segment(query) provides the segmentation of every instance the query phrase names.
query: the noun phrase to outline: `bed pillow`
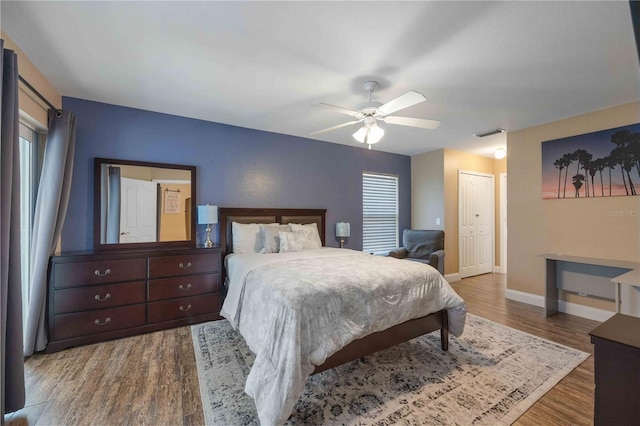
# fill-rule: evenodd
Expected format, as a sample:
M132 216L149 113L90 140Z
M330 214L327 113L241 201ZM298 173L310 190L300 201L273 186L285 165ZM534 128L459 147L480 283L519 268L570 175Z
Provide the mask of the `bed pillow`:
M255 223L247 224L232 222L232 229L233 251L235 253L259 253L262 248L262 243L259 225Z
M279 253L280 243L279 232L291 232L291 227L288 225L278 225L280 224L273 225L260 225L260 229L262 246L262 253Z
M309 242L309 239L306 233L296 232L284 232L280 231L279 234L279 243L280 241L279 250L282 253L293 252L297 252L305 250Z
M295 233L305 233L309 241L306 249L315 249L322 248L322 244L321 239L319 235L317 226L315 223L305 224L296 224L290 223L291 230Z

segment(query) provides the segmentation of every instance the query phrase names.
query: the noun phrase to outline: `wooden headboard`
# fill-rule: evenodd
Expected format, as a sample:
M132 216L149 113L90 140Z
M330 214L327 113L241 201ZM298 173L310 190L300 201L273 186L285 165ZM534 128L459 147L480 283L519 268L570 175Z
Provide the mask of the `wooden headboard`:
M282 224L293 223L299 223L303 224L316 223L323 246L325 246L325 239L326 227L325 223L326 209L288 209L266 208L227 208L219 207L220 237L220 245L222 249L223 258L228 254L233 252L232 222L245 223L278 223Z

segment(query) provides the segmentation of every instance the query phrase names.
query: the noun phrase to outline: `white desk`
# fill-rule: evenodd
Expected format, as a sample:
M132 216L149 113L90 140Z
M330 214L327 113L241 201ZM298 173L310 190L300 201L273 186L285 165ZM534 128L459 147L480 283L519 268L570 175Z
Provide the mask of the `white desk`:
M628 297L621 297L621 285L631 285L627 294L640 286L640 263L608 259L572 256L550 253L539 255L546 259L545 313L546 317L558 313L558 298L559 290L571 291L586 296L594 296L614 300L616 304L616 312L620 312L621 300L626 311L625 301L629 304ZM639 316L638 312L629 314Z
M616 286L616 313L622 313L627 315L640 316L640 302L638 296L640 289L640 267L639 269L635 269L616 277L612 278L611 280Z

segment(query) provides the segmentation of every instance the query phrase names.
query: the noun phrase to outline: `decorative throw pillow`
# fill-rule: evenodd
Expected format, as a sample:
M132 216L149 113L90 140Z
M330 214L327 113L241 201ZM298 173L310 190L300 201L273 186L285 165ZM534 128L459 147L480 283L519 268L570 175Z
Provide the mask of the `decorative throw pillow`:
M307 237L304 233L288 232L284 232L280 231L279 234L280 246L279 248L281 253L292 252L297 252L305 250L305 245L308 241Z
M278 253L279 251L280 243L279 232L291 232L291 229L289 225L260 225L261 238L262 242L262 253Z
M259 253L262 248L262 241L260 235L260 227L257 223L245 224L236 222L232 222L232 236L234 253Z
M315 249L322 248L322 243L319 234L317 226L315 223L305 224L295 224L291 223L290 226L292 231L298 233L305 233L308 239L307 248L304 249Z

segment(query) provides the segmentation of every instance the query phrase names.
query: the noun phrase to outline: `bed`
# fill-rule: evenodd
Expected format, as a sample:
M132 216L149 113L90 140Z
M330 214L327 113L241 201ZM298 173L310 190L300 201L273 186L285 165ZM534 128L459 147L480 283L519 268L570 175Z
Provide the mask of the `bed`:
M245 390L254 400L261 424L280 424L286 421L303 390L309 376L436 330L440 331L442 350L448 350L448 333L459 336L464 328L466 305L438 272L427 265L385 257L375 256L352 250L325 247L325 209L268 209L220 208L220 241L225 261L224 276L226 295L221 314L242 334L249 347L257 356L247 378ZM244 239L244 235L253 235L259 229L255 242Z

